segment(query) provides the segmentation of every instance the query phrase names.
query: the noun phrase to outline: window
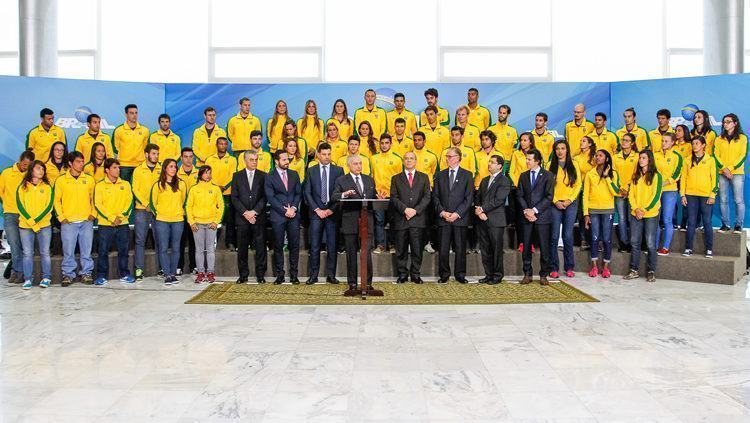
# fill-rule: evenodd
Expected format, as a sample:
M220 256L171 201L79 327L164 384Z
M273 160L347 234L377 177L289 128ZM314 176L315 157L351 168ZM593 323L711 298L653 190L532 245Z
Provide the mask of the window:
M99 30L100 0L58 0L58 76L66 78L97 79L98 57L97 53L99 41Z
M665 29L666 37L665 54L666 64L665 77L697 76L703 75L703 38L704 34L703 15L703 0L665 0Z
M19 75L19 61L18 54L19 44L18 5L18 1L4 1L0 3L0 75Z

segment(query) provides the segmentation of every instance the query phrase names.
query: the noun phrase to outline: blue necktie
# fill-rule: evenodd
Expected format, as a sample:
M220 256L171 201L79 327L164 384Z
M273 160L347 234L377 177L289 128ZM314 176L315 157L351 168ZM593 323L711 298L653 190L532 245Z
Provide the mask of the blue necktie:
M534 187L536 182L537 173L536 171L532 171L531 174L531 185L532 189Z
M327 167L323 165L322 170L321 191L321 201L323 204L327 204L328 200L327 183Z

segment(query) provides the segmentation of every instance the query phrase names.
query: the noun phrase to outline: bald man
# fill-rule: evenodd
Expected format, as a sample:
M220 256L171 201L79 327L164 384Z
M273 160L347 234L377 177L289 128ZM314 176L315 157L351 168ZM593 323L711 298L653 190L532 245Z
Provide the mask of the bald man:
M574 106L573 113L573 119L565 124L565 138L567 139L571 149L571 157L574 157L580 153L580 139L591 132L595 129L594 124L586 119L585 116L586 109L584 103L579 103Z

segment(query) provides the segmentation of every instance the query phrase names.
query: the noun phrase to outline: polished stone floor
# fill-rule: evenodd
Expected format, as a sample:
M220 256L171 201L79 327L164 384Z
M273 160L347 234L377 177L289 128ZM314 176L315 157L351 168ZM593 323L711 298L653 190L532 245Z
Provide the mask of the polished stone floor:
M750 422L750 304L746 279L734 287L662 280L656 283L592 280L582 274L570 282L600 299L601 303L479 306L210 306L182 304L198 290L191 282L165 289L155 278L127 288L116 282L105 288L79 286L22 291L18 285L0 284L0 422L418 422Z

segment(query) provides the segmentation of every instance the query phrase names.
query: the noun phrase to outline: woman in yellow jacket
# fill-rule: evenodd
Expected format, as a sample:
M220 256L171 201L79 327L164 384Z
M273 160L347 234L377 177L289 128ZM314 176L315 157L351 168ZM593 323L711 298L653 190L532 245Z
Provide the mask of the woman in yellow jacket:
M687 209L688 219L687 223L686 244L683 256L690 257L693 253L693 243L699 215L701 216L704 229L706 257L712 259L713 233L711 221L713 206L715 202L715 197L719 190L718 185L718 167L715 158L706 152L707 143L703 136L697 135L692 139L693 151L690 159L683 166L680 188L681 202Z
M588 136L583 136L580 141L580 152L574 159L580 170L584 184L585 186L585 175L587 175L589 171L593 169L596 164L595 155L596 155L597 147L593 139ZM589 248L590 232L585 226L584 221L583 208L579 206L578 213L578 226L581 242L581 247L584 251ZM582 192L579 198L579 204L582 203Z
M639 278L639 267L642 241L645 236L648 251L647 270L646 281L655 282L655 275L657 255L656 250L656 237L660 207L660 201L663 183L663 179L656 169L653 153L649 149L639 152L638 166L632 178L628 195L631 212L630 222L631 232L631 249L630 272L623 278L627 280Z
M102 181L105 177L104 166L104 162L106 158L106 150L104 144L97 142L92 145L90 156L90 160L84 167L84 173L93 177L96 183Z
M692 135L688 127L685 124L675 125L675 137L674 150L679 152L683 160L683 168L691 159L693 150L692 143ZM679 226L679 230L683 232L686 231L688 215L686 207L683 207L679 201L673 218L673 224L677 226L677 215L680 208L682 209L682 215L681 223ZM681 180L678 184L678 189L682 186Z
M691 131L691 138L699 135L703 136L706 142L706 152L710 155L714 154L715 141L717 137L716 132L712 129L708 112L704 110L697 110L694 115L692 122L694 127Z
M46 163L36 159L28 169L16 192L16 198L20 216L19 221L20 235L23 253L23 264L24 282L22 288L25 290L32 289L34 248L34 242L37 241L40 253L41 273L42 278L39 287L44 288L50 287L51 275L50 244L52 235L51 224L51 216L53 207L54 193L46 174Z
M563 255L566 277L574 277L574 246L573 229L579 204L578 199L582 184L582 176L577 165L571 157L569 144L565 139L555 141L553 155L549 169L556 178L553 200L554 207L550 208L552 214L551 241L551 257L552 271L549 276L555 279L559 278L559 257L557 250L562 224Z
M36 158L39 160L46 160L45 164L46 170L46 175L50 185L54 186L57 178L67 172L69 166L67 158L68 152L66 144L59 141L53 144L50 149L50 154L48 158Z
M221 189L211 182L212 172L210 166L202 166L198 172L198 182L189 190L185 208L188 224L193 234L196 247L195 256L197 272L195 283L201 283L205 281L211 283L215 282L214 268L215 264L215 245L217 228L223 217L224 205Z
M603 243L602 272L602 278L608 278L612 275L608 266L611 260L612 242L612 235L615 207L614 199L619 192L620 181L617 173L614 169L612 158L607 150L599 149L595 155L596 167L587 173L584 181L583 196L583 211L585 227L591 229L591 253L592 267L589 273L589 277L597 277L599 273L597 262L599 257L599 241Z
M325 124L322 119L319 118L317 106L314 100L310 99L305 103L305 115L297 121L298 134L307 141L310 149L314 159L314 152L319 142L323 140L326 136Z
M728 203L730 187L733 192L735 207L735 221L733 233L742 233L745 210L744 199L743 195L745 174L744 167L746 161L748 140L741 127L738 117L731 112L722 118L723 129L721 135L716 139L714 147L714 154L719 166L719 184L720 206L722 225L718 232L724 233L729 231L730 212Z
M300 178L300 183L304 182L306 166L307 157L302 154L299 149L299 146L296 140L292 139L288 139L284 141L283 149L291 159L289 163L289 169L297 172Z
M520 224L523 220L521 207L518 203L515 193L519 182L520 174L528 170L526 159L526 154L530 151L536 148L533 136L530 132L523 132L519 137L518 144L519 148L513 151L510 161L510 167L508 172L513 185L510 196L511 214L515 222L517 222L517 228L520 228ZM519 251L523 252L523 243L519 241ZM532 251L533 253L533 244Z
M283 100L277 100L275 107L273 117L268 120L266 126L266 137L268 141L269 149L270 153L272 154L279 149L281 149L285 135L285 126L288 120L294 121L289 117L287 103Z
M673 133L666 133L662 135L661 146L661 151L656 152L654 155L657 171L663 176L663 183L661 199L661 207L660 220L661 224L664 228L664 239L661 248L657 250L658 255L665 256L669 254L672 239L674 231L674 225L673 218L675 214L679 196L678 189L678 182L682 174L683 159L681 154L674 149L674 145L675 137ZM657 249L661 239L661 229L657 230Z
M169 286L180 283L176 276L176 270L180 253L180 242L184 224L183 220L184 214L184 208L187 192L186 184L177 176L178 167L176 160L168 159L162 163L162 171L157 182L153 184L150 193L150 207L155 216L155 225L159 258L159 262L164 272L165 278L165 285ZM167 252L171 246L171 254Z
M628 196L629 186L633 175L637 167L638 154L634 149L636 145L636 138L634 134L630 133L624 133L620 142L620 151L614 154L613 161L614 169L618 174L620 181L618 194L615 198L615 206L618 217L618 222L617 229L619 243L618 252L630 252L630 238L629 221L631 213L628 200Z

